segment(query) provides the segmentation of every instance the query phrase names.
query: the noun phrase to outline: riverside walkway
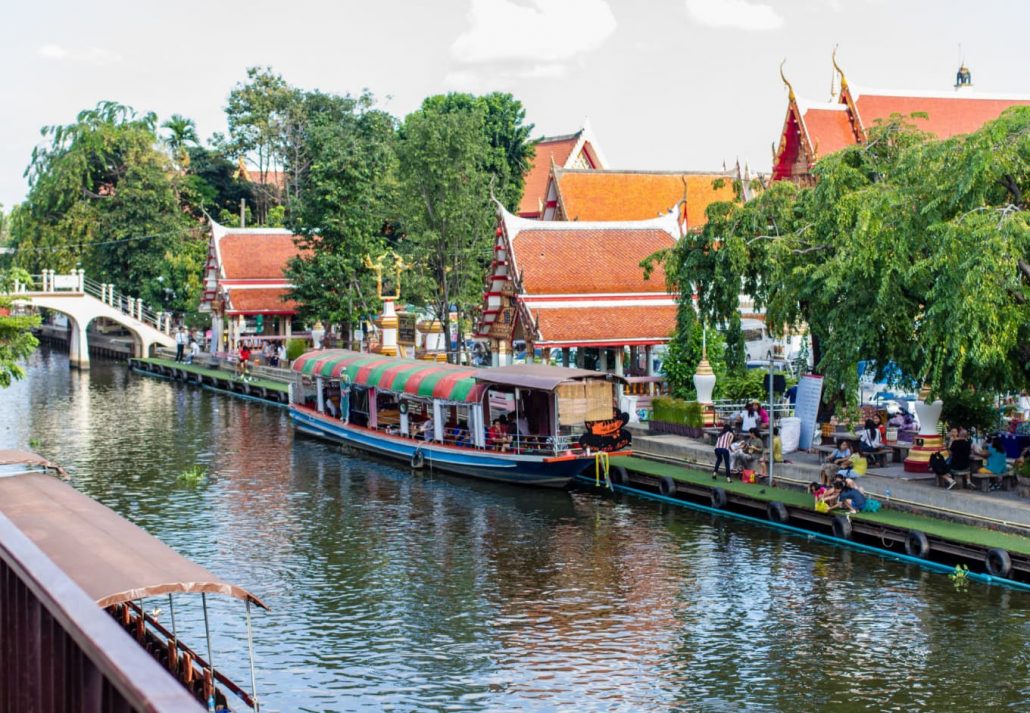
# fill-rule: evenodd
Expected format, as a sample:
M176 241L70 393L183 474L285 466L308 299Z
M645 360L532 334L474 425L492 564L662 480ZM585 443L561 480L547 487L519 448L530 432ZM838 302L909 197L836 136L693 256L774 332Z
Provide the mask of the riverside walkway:
M246 380L236 374L234 366L223 361L206 356L192 365L169 358L134 358L129 360L130 367L137 372L198 385L213 390L225 392L238 396L257 399L280 405L288 403L288 371L266 367L255 367Z
M903 509L936 517L1030 536L1030 499L1020 497L1013 491L996 491L984 494L970 490L948 490L936 487L933 474L907 473L900 464L886 467L870 467L860 483L866 492L892 509ZM714 447L687 437L672 435L650 435L646 427L632 427L634 452L648 459L709 470L714 467ZM774 465L774 480L781 485L801 490L814 480L818 483L821 463L819 455L797 451L784 455L788 462Z

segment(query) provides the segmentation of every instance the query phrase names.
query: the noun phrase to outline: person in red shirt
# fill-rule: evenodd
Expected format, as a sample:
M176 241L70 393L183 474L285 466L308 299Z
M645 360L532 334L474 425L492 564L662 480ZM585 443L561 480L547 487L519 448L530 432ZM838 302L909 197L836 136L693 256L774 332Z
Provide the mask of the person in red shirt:
M251 354L249 347L245 345L240 347L239 356L239 370L241 377L246 378L249 370L249 362Z
M488 441L488 445L493 448L502 451L507 451L510 438L506 428L502 425L500 419L495 419L491 427L487 433Z

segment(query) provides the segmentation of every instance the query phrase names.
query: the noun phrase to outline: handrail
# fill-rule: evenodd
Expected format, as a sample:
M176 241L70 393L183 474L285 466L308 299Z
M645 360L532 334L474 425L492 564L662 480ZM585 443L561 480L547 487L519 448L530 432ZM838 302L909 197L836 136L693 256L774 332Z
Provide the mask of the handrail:
M23 608L16 610L14 601L0 601L0 654L5 662L0 674L0 689L7 689L6 699L16 710L33 710L52 693L46 680L69 681L70 690L62 691L67 701L87 691L96 693L93 705L87 705L83 696L83 710L93 711L123 709L126 705L137 711L155 713L200 713L203 709L192 696L134 641L11 521L0 512L0 571L6 570L14 576L0 578L0 600L16 596ZM42 638L56 635L58 626L68 639L54 643L66 645L69 655L54 658L53 649L44 646ZM17 657L15 651L36 651L35 657ZM71 655L76 649L82 653L82 657Z

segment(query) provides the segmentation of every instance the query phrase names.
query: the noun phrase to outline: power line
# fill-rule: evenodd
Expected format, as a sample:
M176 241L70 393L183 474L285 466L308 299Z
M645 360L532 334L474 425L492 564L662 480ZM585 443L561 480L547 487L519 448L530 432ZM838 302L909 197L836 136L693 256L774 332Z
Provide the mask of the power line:
M47 247L15 248L9 248L9 253L46 252L56 252L62 250L80 249L138 241L151 240L157 238L184 234L189 231L183 230L174 230L150 235L140 236L134 236L126 238L113 240Z

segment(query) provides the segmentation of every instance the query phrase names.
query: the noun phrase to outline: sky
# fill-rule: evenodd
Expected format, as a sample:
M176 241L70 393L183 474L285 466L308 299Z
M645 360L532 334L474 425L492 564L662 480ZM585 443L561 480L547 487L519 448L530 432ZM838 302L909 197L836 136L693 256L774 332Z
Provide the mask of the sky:
M344 94L370 89L388 111L400 117L418 107L425 96L450 91L509 91L522 101L538 136L572 133L588 118L612 169L714 170L738 160L768 171L786 111L786 91L778 75L781 60L798 96L819 102L829 100L833 46L852 86L949 92L962 56L971 68L976 92L1030 94L1025 31L1030 25L1030 3L1019 0L658 0L275 0L178 0L174 2L108 0L101 5L74 0L6 1L0 5L0 203L8 209L23 198L29 187L23 175L43 125L71 123L80 110L110 99L166 118L174 112L193 118L203 139L225 129L224 104L228 93L252 65L270 66L294 86Z

